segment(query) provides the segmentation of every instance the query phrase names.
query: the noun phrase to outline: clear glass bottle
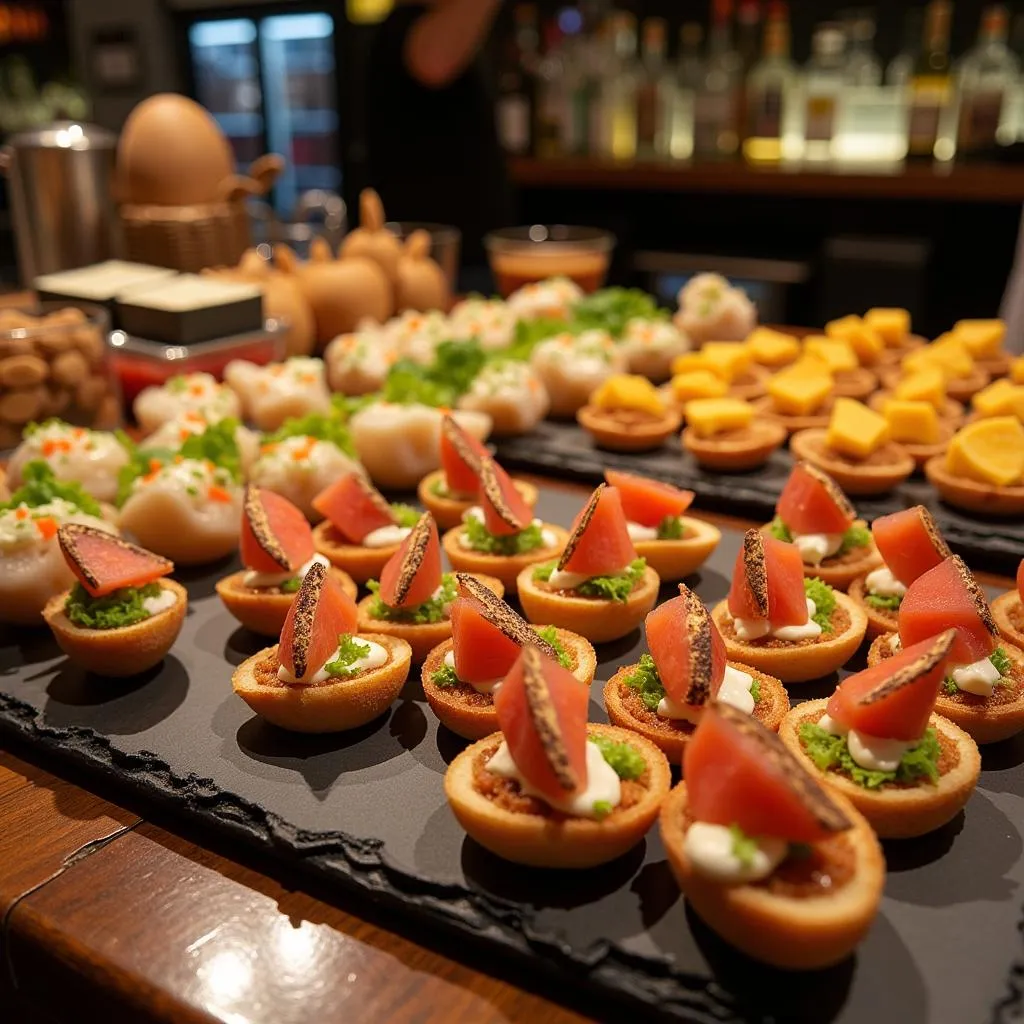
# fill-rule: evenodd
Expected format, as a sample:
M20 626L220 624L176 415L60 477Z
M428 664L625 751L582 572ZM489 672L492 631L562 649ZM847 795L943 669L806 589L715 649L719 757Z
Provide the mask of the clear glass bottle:
M592 110L596 106L598 89L594 69L594 39L581 34L567 39L564 48L564 132L563 143L566 154L573 156L587 156L591 151Z
M703 83L704 67L701 50L704 35L702 26L694 21L681 25L679 40L679 48L674 76L675 86L670 116L668 148L670 157L675 160L687 160L692 157L694 149L694 120L696 96Z
M637 88L637 156L649 159L668 155L668 138L666 109L673 102L671 77L668 72L667 55L667 26L664 19L653 17L645 19L642 26L642 51Z
M960 102L958 136L958 150L963 155L975 157L994 154L998 145L1015 141L1016 129L1010 125L1012 95L1018 80L1019 62L1007 45L1008 13L1003 5L992 5L984 10L977 44L963 57L958 76Z
M539 41L537 23L537 7L533 4L518 4L514 10L515 31L503 48L497 79L496 114L500 140L505 151L516 156L531 152L535 78L538 60Z
M637 103L639 78L637 52L637 29L636 18L628 12L615 12L612 17L613 31L614 70L611 82L611 99L609 108L611 123L611 156L618 160L627 160L635 158L637 151Z
M708 51L702 80L695 99L694 124L694 154L701 159L729 158L735 156L739 147L738 114L738 98L742 83L742 66L739 54L733 46L731 28L732 0L713 0L711 28L708 39Z
M777 163L785 156L784 147L788 108L792 100L798 72L790 57L790 32L788 20L784 12L774 11L765 27L763 56L752 68L747 78L747 125L743 148L745 158L752 163Z
M538 65L536 81L536 100L534 110L534 146L536 156L542 159L554 159L564 155L565 121L565 80L560 31L553 21L545 26L545 52Z
M866 12L859 11L849 19L846 31L848 45L844 73L847 84L851 86L878 86L882 80L882 68L880 60L874 50L874 42L876 31L875 20Z
M931 0L926 9L922 42L910 79L908 130L908 157L912 159L951 159L955 151L955 142L944 135L944 125L952 101L952 86L949 41L952 4L946 0Z
M885 77L886 84L891 86L906 87L910 82L920 49L923 23L922 10L915 7L907 11L904 20L904 39L900 50L887 66Z
M812 54L805 69L804 82L805 112L803 157L813 161L830 160L833 154L833 143L844 81L844 59L845 39L840 26L835 23L823 23L816 28L812 40Z

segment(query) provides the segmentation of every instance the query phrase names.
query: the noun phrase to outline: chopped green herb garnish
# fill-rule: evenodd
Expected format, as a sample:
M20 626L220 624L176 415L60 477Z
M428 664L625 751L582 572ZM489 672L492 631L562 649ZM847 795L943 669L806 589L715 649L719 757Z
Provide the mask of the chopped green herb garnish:
M559 664L564 668L569 669L571 666L571 659L563 644L558 637L556 627L549 625L536 630L539 637L547 642L555 650Z
M759 849L757 840L747 835L736 823L729 825L730 834L732 839L731 852L744 868L750 868Z
M443 475L437 477L430 485L429 489L431 493L438 497L445 498L449 497L450 493Z
M227 470L236 482L241 482L242 476L241 457L236 439L236 434L239 424L237 420L229 417L208 426L202 433L192 434L182 443L179 453L183 458L211 462L218 467Z
M477 340L462 341L444 341L436 347L434 362L425 365L406 359L399 360L392 367L384 384L383 395L385 401L402 404L420 404L437 407L453 407L459 397L467 391L488 359Z
M440 593L421 604L409 608L395 609L385 604L379 597L379 582L374 580L368 582L367 587L373 597L368 608L368 615L374 619L412 624L423 624L440 622L446 619L448 607L457 598L457 584L454 574L446 573L442 578Z
M799 728L799 737L808 756L821 771L836 769L850 777L856 784L868 789L876 789L890 782L915 783L925 780L935 783L939 777L938 766L941 750L935 730L929 727L920 741L905 752L896 771L883 771L866 769L856 763L851 756L846 736L834 736L815 723L805 721Z
M540 318L530 321L520 320L515 327L511 346L500 353L500 358L524 361L528 361L538 344L561 333L579 333L563 320Z
M460 685L461 681L457 676L453 667L445 664L442 667L434 672L431 677L431 681L439 687L444 688Z
M34 460L27 463L21 470L21 484L13 493L7 503L0 503L0 512L15 508L23 504L31 508L38 507L59 499L69 502L86 514L102 518L101 505L76 482L67 482L58 480L50 466L43 460Z
M355 456L355 451L344 415L336 409L329 413L312 412L302 417L295 417L285 420L282 426L265 438L265 444L276 444L293 437L310 437L333 444L342 451L351 456Z
M399 503L391 503L391 510L397 521L397 525L402 528L411 528L415 526L422 514L419 510L410 505Z
M898 610L902 602L902 596L894 595L879 595L870 593L865 596L865 600L867 604L879 610L894 611Z
M647 768L646 762L640 752L633 746L627 742L620 742L598 734L589 734L588 739L600 749L603 758L622 780L635 780L642 777Z
M599 821L602 820L612 812L613 808L610 802L602 800L594 802L592 810L594 818Z
M341 634L339 639L336 657L325 665L324 669L330 676L343 678L357 674L360 670L356 664L371 651L369 643L358 639L350 634Z
M749 691L754 701L755 705L760 701L761 695L761 686L760 681L756 676L752 676L752 680Z
M780 517L776 516L771 523L769 527L769 531L774 538L781 541L789 543L793 541L793 535L789 529Z
M279 585L279 589L285 593L297 593L301 588L302 582L302 578L298 577L294 577L285 581Z
M944 693L948 696L954 696L961 691L956 682L950 677L946 677L943 682L942 687Z
M513 556L530 552L545 547L542 529L538 524L531 523L526 529L509 535L495 535L489 532L484 523L474 516L466 518L464 523L465 533L469 540L473 550L493 555L504 556Z
M812 617L813 621L819 625L824 633L833 633L831 618L837 604L833 589L823 582L820 578L804 578L804 587L806 597L815 603L816 612Z
M615 287L609 287L597 291L580 300L572 309L573 323L581 330L602 329L616 339L621 339L630 320L663 321L668 320L668 311L658 307L656 300L649 294L640 289Z
M681 516L666 516L659 524L657 530L657 540L675 540L682 539L685 535L685 526Z
M626 676L624 681L628 687L636 692L647 709L655 712L666 693L653 659L650 654L646 653L641 656L636 668L633 672Z
M833 557L841 557L853 549L870 545L872 541L872 534L868 528L860 525L852 525L843 533L841 545Z
M582 596L591 597L625 603L636 585L643 578L646 568L646 559L639 558L634 560L624 573L613 575L592 577L582 583L576 588L576 592Z
M159 597L162 589L158 582L152 582L140 588L130 587L120 589L107 596L97 598L91 597L79 582L74 585L65 605L65 614L74 625L84 628L102 630L130 626L149 618L152 614L144 608L146 598Z

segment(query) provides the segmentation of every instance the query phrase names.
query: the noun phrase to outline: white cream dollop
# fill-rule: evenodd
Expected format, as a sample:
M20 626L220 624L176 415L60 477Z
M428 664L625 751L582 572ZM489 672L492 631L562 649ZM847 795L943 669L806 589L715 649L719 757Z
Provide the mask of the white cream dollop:
M817 566L826 558L836 553L842 545L843 539L843 534L799 534L793 533L793 542L800 553L803 563L810 565Z
M716 701L729 704L749 714L753 712L755 703L751 690L754 681L751 675L727 665L721 686L716 697ZM656 712L660 717L685 720L697 725L704 710L703 705L694 705L674 700L666 694L660 702Z
M348 666L355 674L381 667L388 662L388 650L375 642L355 637L355 642L366 649L364 654ZM336 649L309 681L301 682L281 664L278 670L278 680L289 685L315 685L331 679L342 682L348 677L343 676L333 677L327 672L325 666L340 657L340 647Z
M466 683L479 693L486 695L493 695L497 690L503 681L503 676L492 680ZM449 650L446 654L443 660L444 665L454 670L455 668L455 661L454 650Z
M903 756L917 741L905 741L873 736L850 729L824 713L818 721L819 727L833 735L846 737L849 751L853 761L861 767L870 770L890 772L896 771Z
M488 770L501 777L515 779L524 795L537 797L556 809L573 816L582 817L601 817L594 809L597 803L606 804L614 808L621 802L621 782L616 772L605 760L599 747L591 741L586 742L586 761L587 783L583 790L556 802L538 792L522 775L511 756L507 743L503 740L486 765Z
M984 697L988 697L992 695L995 685L1001 677L1000 672L988 657L987 657L970 664L959 666L951 666L949 674L959 689L965 692Z
M177 601L177 596L175 592L168 588L161 588L159 595L151 597L144 598L143 603L143 607L150 616L154 616L173 607Z
M906 594L907 587L894 576L889 568L885 565L870 572L865 578L865 588L869 594L885 597L901 597Z
M635 542L642 541L653 541L658 539L658 531L657 527L650 527L630 521L627 521L627 531L631 540Z
M377 528L366 535L361 542L363 546L373 548L381 548L400 544L411 532L411 527L404 527L393 524Z
M788 843L781 839L765 837L756 840L757 846L749 860L740 860L733 851L734 838L730 829L726 826L694 821L687 831L684 841L684 850L692 866L699 874L723 883L743 883L759 880L768 877L787 855Z
M902 648L901 638L898 633L894 633L889 638L889 644L891 651L895 653L900 651Z
M743 640L758 639L768 635L784 641L797 641L816 637L822 634L822 627L812 620L817 610L813 600L807 597L806 602L808 618L805 624L785 626L772 630L769 620L733 618L734 630L738 639Z
M304 579L311 567L318 563L329 569L330 563L323 555L315 554L312 558L294 572L283 571L275 573L248 570L243 578L243 586L252 589L256 589L276 587L294 578Z

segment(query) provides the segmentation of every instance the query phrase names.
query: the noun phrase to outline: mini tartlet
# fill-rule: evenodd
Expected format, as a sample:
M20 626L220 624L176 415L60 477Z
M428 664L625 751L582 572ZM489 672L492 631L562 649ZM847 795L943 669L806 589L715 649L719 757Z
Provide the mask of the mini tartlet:
M379 583L370 581L371 594L358 603L358 623L360 632L386 634L402 639L411 647L414 664L422 662L433 648L451 636L450 607L456 596L456 580L454 574L442 574L440 540L431 513L425 513L382 570ZM501 598L505 588L498 579L477 575L478 580Z
M762 530L779 540L794 543L801 555L805 576L818 578L831 587L845 591L854 580L879 566L881 559L866 523L856 517L856 512L841 488L827 473L807 462L799 462L793 467L776 506L776 517Z
M901 380L893 390L880 389L868 398L867 403L874 411L884 414L886 403L892 399L912 401L929 401L935 408L941 421L948 424L955 430L963 424L965 416L964 406L952 399L945 397L945 381L940 371L934 370L921 373ZM941 386L941 391L930 391L928 385L932 379L932 372Z
M461 427L453 417L446 415L441 419L439 448L441 468L424 476L417 489L417 495L424 508L431 512L440 529L456 528L462 521L465 515L477 502L481 457L489 454L483 443ZM515 485L526 504L532 508L537 502L537 488L526 481L516 480Z
M550 868L587 868L612 861L638 844L654 822L671 782L669 764L659 749L639 735L613 727L585 722L590 692L573 675L532 647L525 647L494 698L502 730L471 745L454 759L445 774L445 793L456 819L472 839L499 857L525 865Z
M787 693L779 680L745 665L727 663L724 643L713 621L697 595L681 584L679 596L659 606L646 617L645 630L650 654L643 656L638 664L622 667L607 683L602 694L611 724L639 732L662 750L672 763L678 763L710 701L730 704L751 715L775 732L790 707Z
M819 969L843 961L866 935L877 912L885 881L885 864L880 845L869 824L845 798L820 785L769 730L730 705L711 704L683 756L685 781L675 787L663 804L659 824L669 866L690 905L723 939L753 958L784 969Z
M1001 635L1010 643L1024 650L1024 559L1022 559L1016 576L1017 587L998 597L991 604L992 615Z
M256 633L275 637L279 635L304 575L316 560L328 566L328 559L316 553L311 529L302 511L282 496L249 485L245 493L240 540L240 553L244 568L218 581L215 590L231 614L244 626ZM350 598L356 598L357 590L355 582L341 570L330 566L330 573Z
M674 582L685 578L698 571L720 542L722 533L712 524L696 518L683 515L694 499L694 493L665 483L622 471L605 470L606 483L618 489L629 534L637 554L656 572L662 582Z
M618 490L601 483L575 520L565 547L558 561L529 567L520 572L517 582L518 596L527 618L533 623L556 626L580 634L595 643L607 642L627 635L637 627L656 602L660 583L657 573L638 556L630 540Z
M847 662L862 642L868 624L864 612L849 597L828 587L818 579L804 579L802 559L795 547L751 529L746 532L736 563L728 599L717 604L711 614L723 638L729 660L751 666L786 683L802 682L828 675Z
M478 740L497 731L499 727L493 696L505 676L517 659L523 646L533 645L545 656L559 662L587 687L593 681L597 664L594 649L587 640L571 632L550 627L531 626L475 577L457 573L459 592L451 611L452 637L435 647L424 661L421 674L423 690L428 703L441 722L457 735L469 740Z
M316 551L358 584L379 577L384 566L395 554L418 518L416 511L408 506L388 503L363 473L351 472L341 476L314 499L314 503L325 519L312 530Z
M97 675L119 678L143 673L161 662L175 642L184 622L188 601L187 593L181 585L164 577L175 569L171 562L105 531L72 522L59 527L57 536L62 554L78 582L75 587L50 599L42 615L62 650L74 664Z
M658 448L679 429L682 419L680 413L667 405L655 387L644 377L617 374L605 381L590 397L587 404L578 410L576 416L578 422L600 446L612 451L627 452L649 451Z
M844 680L830 699L809 701L792 710L781 725L780 738L795 755L829 787L843 794L867 819L881 838L912 838L938 829L958 814L973 792L980 774L980 755L973 739L952 722L933 712L937 692L956 631L948 630L905 649L885 664L873 666Z
M407 678L412 660L409 644L394 636L355 632L357 612L354 602L341 590L321 563L315 563L305 576L286 619L279 644L255 654L238 666L232 677L233 689L261 718L282 729L303 733L326 733L344 731L367 724L382 715L397 698Z
M749 403L733 398L719 399L698 399L685 404L685 415L687 425L682 434L682 445L703 468L724 472L739 472L754 469L764 465L772 455L786 441L787 431L780 423L769 417L755 418L753 408Z

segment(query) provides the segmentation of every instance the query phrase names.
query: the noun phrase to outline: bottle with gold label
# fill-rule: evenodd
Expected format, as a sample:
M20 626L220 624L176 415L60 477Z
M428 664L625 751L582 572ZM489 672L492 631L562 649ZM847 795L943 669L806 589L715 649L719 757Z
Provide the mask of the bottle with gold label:
M806 67L804 87L805 101L804 157L809 160L829 160L833 154L833 143L844 79L844 57L845 39L841 29L836 23L823 23L816 28L812 41L812 55Z
M952 98L952 81L949 51L949 40L952 5L948 0L932 0L926 11L922 49L918 55L910 81L908 140L908 157L920 159L952 159L955 144L942 137L941 127Z
M790 33L787 16L777 11L769 19L765 28L763 57L751 69L747 82L747 122L743 148L745 158L752 163L778 163L784 154L783 139L788 105L792 100L798 73L789 55Z

